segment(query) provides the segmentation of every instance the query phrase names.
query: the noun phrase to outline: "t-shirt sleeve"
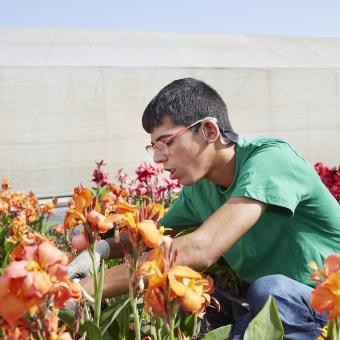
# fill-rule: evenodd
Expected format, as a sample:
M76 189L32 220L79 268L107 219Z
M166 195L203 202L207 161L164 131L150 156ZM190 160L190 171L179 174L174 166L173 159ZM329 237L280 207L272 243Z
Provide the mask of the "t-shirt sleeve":
M282 207L288 209L290 216L294 214L295 209L299 203L306 195L306 184L304 179L307 169L308 164L288 143L283 143L278 145L263 146L251 154L247 160L240 166L239 174L232 197L249 197L271 205Z
M202 222L198 217L199 215L193 201L190 197L192 197L192 193L190 192L191 188L189 187L184 187L181 192L178 198L169 209L163 218L159 221L160 225L171 228L174 227L179 227L183 228L188 227L192 227L200 225Z

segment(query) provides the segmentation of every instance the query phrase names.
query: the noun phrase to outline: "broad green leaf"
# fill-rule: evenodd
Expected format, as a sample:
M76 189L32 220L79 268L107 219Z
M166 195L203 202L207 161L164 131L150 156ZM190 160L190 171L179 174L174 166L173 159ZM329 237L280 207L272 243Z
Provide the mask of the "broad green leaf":
M117 317L124 308L128 305L130 300L128 298L124 303L117 308L118 309L111 308L102 313L100 321L101 334L102 333L103 335L112 323Z
M218 328L212 331L205 335L203 339L206 340L227 340L230 338L232 326L231 325L227 325ZM255 340L255 339L256 338L252 339Z
M71 327L75 319L75 312L71 310L67 309L61 308L58 315L59 319L61 320L67 325Z
M245 333L244 340L252 340L256 339L267 340L279 340L283 339L283 328L278 312L275 302L272 296L269 296L268 300L262 309L254 319L250 323L247 328Z
M91 340L101 340L102 338L100 330L95 324L94 322L87 320L80 327L80 333L83 334L86 332L86 339Z
M180 328L182 332L185 336L196 336L197 334L197 330L201 329L200 328L200 322L198 321L197 314L192 314L188 315L187 313L182 313L181 316L180 324Z

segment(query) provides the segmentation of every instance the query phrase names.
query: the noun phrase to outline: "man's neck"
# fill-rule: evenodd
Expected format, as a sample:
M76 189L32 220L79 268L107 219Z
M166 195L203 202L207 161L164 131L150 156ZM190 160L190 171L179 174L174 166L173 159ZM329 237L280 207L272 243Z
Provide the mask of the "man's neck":
M236 144L232 145L217 151L215 156L211 167L206 177L210 181L227 188L233 180L236 172Z

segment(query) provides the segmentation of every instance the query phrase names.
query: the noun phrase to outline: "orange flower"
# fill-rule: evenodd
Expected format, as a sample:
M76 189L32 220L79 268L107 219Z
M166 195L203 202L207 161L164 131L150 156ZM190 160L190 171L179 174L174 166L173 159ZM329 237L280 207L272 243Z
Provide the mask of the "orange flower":
M210 304L211 299L210 295L213 290L213 280L208 276L204 277L203 275L185 266L175 265L176 253L172 254L171 243L165 242L163 248L157 246L150 254L147 259L139 268L136 275L141 279L148 278L148 286L144 297L145 305L145 311L149 314L161 316L165 322L169 324L169 320L175 315L179 305L186 311L194 313L198 313L198 317L202 317L206 306Z
M2 189L3 191L7 191L10 187L11 189L11 183L7 178L3 178L2 181L2 185L1 183Z
M318 313L329 312L328 319L330 320L340 316L340 270L327 276L326 280L319 284L312 293L311 298L310 304L313 309Z
M89 206L92 201L92 193L89 189L80 187L75 187L74 190L73 200L75 205L75 209L79 212L81 212Z
M118 214L133 213L138 213L139 211L139 207L135 205L130 205L126 203L119 203L117 209L118 207L117 212Z
M199 273L195 271L188 267L184 266L177 265L170 269L168 274L170 291L174 297L180 301L182 309L186 311L194 313L203 311L206 305L210 304L210 294L213 290L213 283L212 279L208 276L205 278Z
M71 208L66 212L64 220L64 228L69 229L71 229L78 225L82 224L86 222L86 219L83 214L75 209Z
M169 325L169 322L170 316L167 308L166 297L164 293L164 290L159 288L155 288L153 289L147 289L144 296L144 302L145 300L144 308L145 312L149 315L155 316L160 315L165 322Z
M7 322L4 319L0 327L6 337L6 340L25 340L30 339L30 328L29 321L22 317L21 318L17 320L11 325Z
M114 196L115 194L115 197L122 197L123 199L127 199L129 195L129 191L113 185L110 185L110 193L111 191Z
M57 198L53 198L51 202L47 202L42 208L42 214L52 215L54 214L54 210L56 207L58 203L58 199Z
M137 276L144 277L148 278L148 289L156 288L161 286L165 284L165 281L167 277L165 270L164 253L161 247L156 247L151 253L148 257L146 261L140 266L137 272Z
M316 271L309 277L313 280L320 282L312 293L310 304L313 309L318 313L329 312L328 319L330 320L340 316L340 254L331 254L324 262L324 270L317 267L316 263L312 261L309 265Z
M32 308L42 302L45 294L48 292L52 285L52 283L47 273L41 270L39 264L33 261L13 261L5 270L3 274L0 278L0 298L1 302L0 307L0 315L2 316L11 324L23 314L23 312L31 310L32 314L36 311Z
M141 236L143 240L143 243L150 248L154 248L155 247L160 243L161 237L164 231L164 228L157 229L155 222L152 220L142 220L144 221L138 223L137 228L138 226L138 232Z
M114 218L113 215L106 216L100 213L95 210L93 210L87 214L87 219L92 225L92 230L98 230L100 234L101 233L104 233L113 228L113 222Z
M142 219L147 219L155 221L153 222L158 222L158 220L164 216L165 210L164 206L162 204L158 203L152 203L154 204L149 204L145 206L140 209L141 211Z
M66 265L68 261L67 255L55 247L52 243L40 234L29 234L24 236L22 242L13 251L10 256L11 262L0 278L0 314L12 325L14 321L20 317L24 312L28 311L31 315L35 314L38 308L46 298L53 296L54 305L61 308L69 298L79 299L81 295L81 289L78 284L68 279Z
M22 237L28 232L28 226L26 222L26 218L21 215L17 215L12 221L10 225L10 233L9 231L10 236L8 240L9 242L14 243L21 241Z

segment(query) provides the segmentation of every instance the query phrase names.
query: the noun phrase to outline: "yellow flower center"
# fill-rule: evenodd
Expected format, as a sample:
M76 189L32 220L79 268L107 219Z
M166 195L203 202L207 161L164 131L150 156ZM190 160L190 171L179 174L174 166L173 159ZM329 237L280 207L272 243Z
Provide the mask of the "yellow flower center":
M42 269L38 263L34 261L30 261L26 266L27 267L25 267L27 271L34 272L41 271Z

